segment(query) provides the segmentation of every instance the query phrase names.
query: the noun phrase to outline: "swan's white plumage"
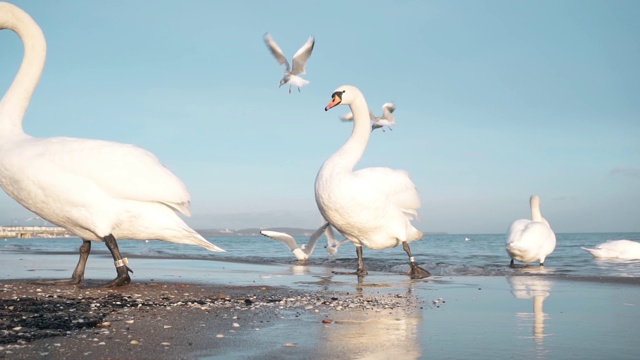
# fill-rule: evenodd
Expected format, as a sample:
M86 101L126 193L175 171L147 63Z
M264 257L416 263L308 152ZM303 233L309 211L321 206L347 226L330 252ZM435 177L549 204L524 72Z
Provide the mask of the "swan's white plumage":
M540 210L540 197L534 194L530 199L530 203L532 219L521 219L514 221L508 229L506 243L506 250L510 257L514 260L527 263L532 262L538 262L543 264L546 257L554 251L556 244L556 237L547 220L542 217Z
M342 92L342 104L350 105L354 118L354 130L346 143L323 164L317 176L315 186L316 201L320 211L325 219L349 240L358 246L363 246L373 249L393 248L403 242L411 242L422 238L422 233L412 226L410 220L416 217L420 202L418 192L406 171L379 167L353 171L353 168L362 156L371 133L368 108L365 98L356 87L345 85L336 89L336 93Z
M65 228L86 240L102 241L104 237L111 234L118 238L141 239L155 239L178 243L198 245L212 251L223 251L192 230L174 211L189 215L190 196L184 184L174 175L151 153L135 146L99 140L60 137L48 138L34 138L24 133L22 126L24 114L42 73L46 56L46 43L39 27L28 14L11 4L0 3L0 29L10 29L16 32L23 41L25 49L23 61L14 81L0 103L0 186L15 200L47 221Z
M599 244L594 249L582 247L582 249L587 251L596 258L616 259L627 260L640 260L640 242L628 240L612 240Z

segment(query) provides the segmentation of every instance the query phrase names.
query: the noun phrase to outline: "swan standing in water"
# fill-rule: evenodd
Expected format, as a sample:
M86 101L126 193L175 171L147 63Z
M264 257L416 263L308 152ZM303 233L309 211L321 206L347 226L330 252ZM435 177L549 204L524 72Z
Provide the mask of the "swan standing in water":
M556 244L556 237L547 220L542 217L540 209L540 198L537 194L530 197L531 219L520 219L513 222L507 232L506 251L511 258L510 266L514 266L514 260L527 263L538 261L542 267L544 265L545 258L554 251Z
M285 84L289 84L289 93L291 93L291 86L297 86L299 93L301 87L309 84L309 82L297 75L306 74L305 69L306 63L312 52L316 40L311 36L307 41L294 55L292 60L293 64L293 67L291 67L284 54L280 48L268 33L264 35L264 40L268 48L280 65L284 64L286 66L284 78L280 80L279 88Z
M358 259L358 268L355 274L360 276L367 275L362 258L362 246L376 250L394 247L401 244L409 257L410 267L408 274L413 278L422 278L430 276L429 272L419 267L411 253L408 243L422 238L422 233L412 226L411 220L417 217L417 210L421 205L418 193L414 184L406 171L380 167L362 169L354 172L353 169L364 153L371 133L367 102L360 90L353 86L343 85L333 92L331 102L326 106L325 111L341 104L349 105L354 116L354 125L351 135L344 145L323 164L317 175L315 183L315 194L316 202L321 213L326 220L355 245Z
M640 243L635 241L627 240L612 240L599 244L593 249L582 247L586 251L587 251L596 258L628 260L640 260Z
M335 256L339 246L343 244L346 240L338 242L335 237L329 223L325 221L311 236L308 243L298 247L297 241L290 235L282 232L263 230L260 232L262 236L268 237L281 242L288 247L299 261L307 261L314 251L317 241L324 232L327 239L327 244L326 248L329 256Z
M80 248L80 258L71 278L59 282L78 284L84 282L84 271L91 247L91 241L105 242L114 259L118 277L105 285L110 287L130 284L128 261L120 255L116 239L154 239L177 243L197 245L212 251L225 251L206 240L187 225L175 212L189 216L190 197L185 185L149 152L135 146L107 141L65 137L35 138L24 133L22 122L31 98L42 74L46 57L46 42L41 29L29 15L17 7L7 3L0 3L0 28L14 31L23 41L24 55L20 68L12 84L0 102L0 185L8 195L43 219L64 228L84 240Z
M396 109L395 103L386 103L382 105L382 116L377 117L373 112L369 111L369 115L371 123L371 131L381 127L384 133L384 126L386 126L391 130L393 129L390 127L396 125L395 118L392 114ZM353 121L353 114L354 113L350 112L339 118L343 121Z

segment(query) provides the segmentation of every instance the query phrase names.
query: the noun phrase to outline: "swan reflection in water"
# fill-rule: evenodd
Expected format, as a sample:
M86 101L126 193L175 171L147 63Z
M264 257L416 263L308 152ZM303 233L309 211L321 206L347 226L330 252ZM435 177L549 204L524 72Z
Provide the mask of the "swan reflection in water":
M525 312L520 312L516 313L518 320L518 326L529 326L533 317L533 336L536 344L542 349L544 337L551 334L544 334L544 321L550 318L543 312L543 302L549 296L552 285L552 281L541 276L511 276L506 278L511 286L513 296L519 299L529 299L533 298L533 313Z

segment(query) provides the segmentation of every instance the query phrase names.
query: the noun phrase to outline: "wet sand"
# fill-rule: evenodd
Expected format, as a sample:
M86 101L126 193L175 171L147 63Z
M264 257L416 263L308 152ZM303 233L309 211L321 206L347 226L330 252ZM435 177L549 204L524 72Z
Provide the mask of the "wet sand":
M74 255L0 253L0 359L57 359L70 358L105 359L202 359L217 358L240 359L320 359L517 358L604 358L631 359L640 357L636 336L640 331L640 279L566 278L534 275L502 277L437 277L416 281L399 274L372 273L359 283L355 277L331 274L331 269L293 264L271 265L180 259L129 258L134 272L132 285L115 289L93 288L116 274L108 258L97 256L90 259L87 271L88 287L39 285L34 280L67 277L78 259Z

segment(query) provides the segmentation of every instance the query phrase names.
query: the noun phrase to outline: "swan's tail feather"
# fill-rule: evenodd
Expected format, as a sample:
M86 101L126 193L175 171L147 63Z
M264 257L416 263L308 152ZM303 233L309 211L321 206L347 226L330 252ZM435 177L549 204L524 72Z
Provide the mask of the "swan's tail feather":
M192 242L190 242L194 245L197 245L202 247L213 252L226 252L225 250L211 243L204 238L199 234L196 232L192 230L193 232L194 238Z
M200 235L199 233L192 229L188 225L184 224L180 226L181 230L180 235L170 240L164 239L167 241L178 243L200 246L208 250L215 252L226 252L225 250L213 244Z

